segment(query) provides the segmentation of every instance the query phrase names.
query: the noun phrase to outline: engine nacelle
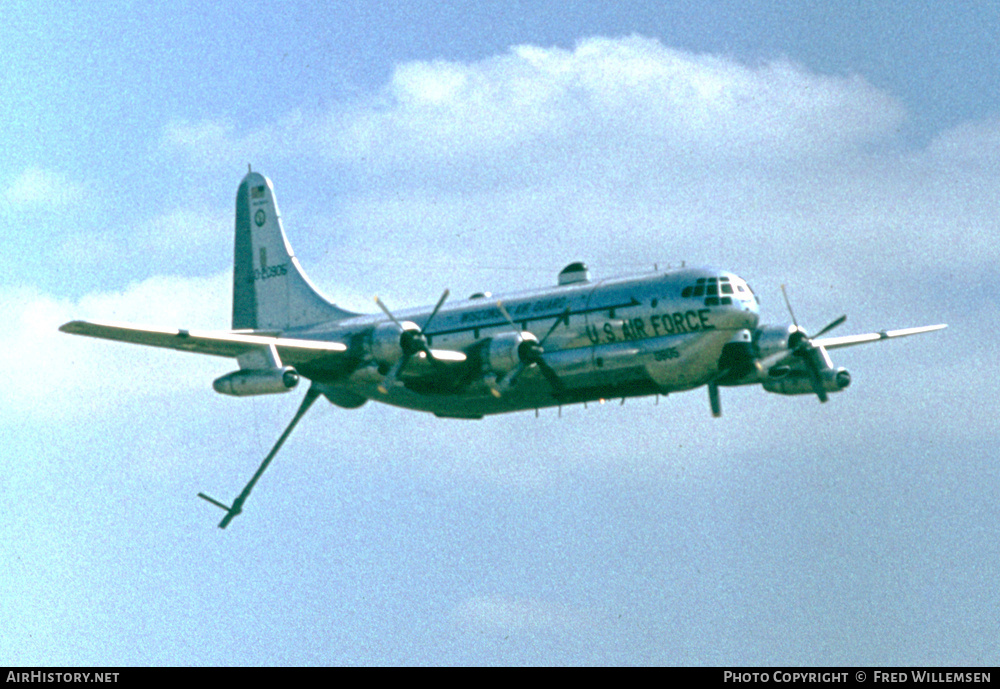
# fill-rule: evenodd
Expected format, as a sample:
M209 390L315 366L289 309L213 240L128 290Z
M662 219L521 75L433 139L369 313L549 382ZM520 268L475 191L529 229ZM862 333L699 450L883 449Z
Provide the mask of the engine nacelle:
M532 333L526 331L522 332L505 332L491 338L489 345L485 351L485 367L498 375L503 375L513 370L521 361L520 349L525 342L538 343L537 339Z
M239 397L287 392L296 387L299 381L299 375L293 367L287 366L281 368L267 369L246 369L233 372L216 379L213 383L214 390L219 393Z
M815 394L811 377L808 371L792 370L786 376L773 380L768 380L762 383L763 388L769 392L786 395ZM851 376L844 367L834 369L821 370L820 375L825 391L829 393L841 391L849 386L851 381Z
M402 331L419 332L420 328L414 322L404 321L402 330L393 322L382 323L373 330L371 336L370 349L371 355L379 365L390 367L397 363L404 353L401 343Z
M757 359L764 359L772 355L786 352L796 344L796 338L800 338L801 330L794 325L790 324L785 326L764 326L753 332L753 345Z

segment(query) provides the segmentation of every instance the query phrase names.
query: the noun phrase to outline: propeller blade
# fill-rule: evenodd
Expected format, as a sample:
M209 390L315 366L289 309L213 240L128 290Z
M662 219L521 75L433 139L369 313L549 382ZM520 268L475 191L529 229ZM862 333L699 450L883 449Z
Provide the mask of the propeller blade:
M798 327L798 323L786 292L786 287L783 283L780 287L788 310L795 326Z
M395 385L398 381L399 376L411 357L411 355L404 353L387 374L383 380L378 386L378 390L383 394L387 394L390 387Z
M810 339L819 337L839 326L843 324L847 319L847 315L845 314L839 317L826 326L813 336Z
M537 365L557 396L562 395L565 391L565 387L554 370L544 359L544 344L563 321L567 321L571 308L566 308L559 316L542 339L528 348L522 350L520 363L503 377L496 390L502 394L512 385L525 369L532 365ZM516 332L522 332L500 300L495 303L500 313Z
M561 323L565 322L567 326L571 308L567 307L558 318L538 344L536 360L535 361L551 386L557 398L561 396L565 393L566 388L553 369L543 358L544 352L543 345L555 331Z
M820 402L824 403L828 401L828 394L825 388L821 372L821 349L813 344L812 337L808 336L799 326L788 297L785 285L781 285L781 290L787 307L795 326L799 330L798 337L801 338L793 349L793 353L802 359L809 374L812 387ZM817 338L839 326L847 320L846 313L835 319L813 336Z
M568 316L570 312L570 308L568 306L556 320L544 337L540 340L539 345L543 346L544 344L557 328L561 322L565 321L568 326Z
M807 367L809 371L813 389L822 404L828 401L828 396L823 383L819 368L814 356L815 348L810 347L805 358Z
M402 371L415 353L422 352L436 369L440 372L444 370L443 365L433 354L425 335L426 330L439 311L450 294L450 289L445 289L423 326L416 332L406 330L403 326L379 297L375 296L375 302L391 321L401 329L400 344L403 350L403 355L386 376L377 389L385 395L390 387L396 383Z
M377 295L375 298L375 302L379 307L387 316L391 321L399 327L401 331L404 331L403 325L398 321L388 308Z
M450 290L446 289L445 290L421 329L414 343L417 348L425 354L427 358L439 373L445 370L443 365L433 354L431 350L425 334L428 327L435 317L450 294Z
M540 357L535 362L549 383L557 397L565 393L565 386L554 371L549 364Z
M424 333L431 322L437 314L450 293L450 289L445 289L442 295L421 330L422 335Z
M513 320L510 315L505 308L502 301L497 301L496 305L502 316L503 316L515 331L520 331L520 329L517 325Z
M221 508L226 509L227 513L218 526L221 529L225 529L233 519L242 512L242 507L256 484L291 433L299 421L305 414L321 393L314 383L308 390L295 415L272 449L263 461L257 471L233 503L230 508L202 493L198 496Z
M524 361L521 361L509 372L503 377L496 388L501 394L505 393L520 375L528 366L529 364Z

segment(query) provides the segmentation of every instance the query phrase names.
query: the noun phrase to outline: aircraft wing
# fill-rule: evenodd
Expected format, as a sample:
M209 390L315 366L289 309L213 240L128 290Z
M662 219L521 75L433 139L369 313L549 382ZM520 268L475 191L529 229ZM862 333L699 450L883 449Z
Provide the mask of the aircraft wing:
M304 363L320 357L345 353L347 349L345 344L337 342L294 339L237 331L206 331L139 327L123 323L72 321L60 327L61 332L149 346L234 358L245 353L271 345L275 346L283 363L294 365Z
M944 324L925 326L838 337L825 337L811 340L813 346L820 347L828 350L880 341L941 330L948 326ZM794 356L794 352L788 349L759 360L757 364L758 370L767 371L776 365L791 365L797 368L804 369L801 359Z
M885 330L875 333L871 333L838 337L819 338L812 341L813 345L830 349L852 346L889 339L925 333L945 329L947 324L940 324L936 325L926 326L893 330Z

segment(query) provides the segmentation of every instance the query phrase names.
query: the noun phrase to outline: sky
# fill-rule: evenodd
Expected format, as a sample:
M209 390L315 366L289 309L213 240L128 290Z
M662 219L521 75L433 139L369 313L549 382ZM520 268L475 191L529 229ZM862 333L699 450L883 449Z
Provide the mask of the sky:
M997 662L1000 591L997 345L985 326L996 322L1000 224L1000 4L931 2L409 2L30 3L5 1L0 57L0 236L5 246L0 311L8 331L0 377L0 665L979 665ZM312 280L339 305L371 313L376 293L393 308L433 303L446 287L457 295L553 285L562 266L583 259L596 279L682 264L719 266L747 278L761 298L762 322L788 322L779 287L785 283L799 321L813 331L846 312L837 335L947 322L947 331L834 352L854 382L826 404L751 388L723 389L723 418L712 419L704 390L462 422L372 404L350 412L321 402L305 417L227 531L215 528L222 513L195 497L200 490L227 501L240 491L293 414L302 393L234 400L210 389L232 361L66 336L56 328L70 319L120 320L161 327L227 328L230 320L234 197L248 165L272 178L290 242Z

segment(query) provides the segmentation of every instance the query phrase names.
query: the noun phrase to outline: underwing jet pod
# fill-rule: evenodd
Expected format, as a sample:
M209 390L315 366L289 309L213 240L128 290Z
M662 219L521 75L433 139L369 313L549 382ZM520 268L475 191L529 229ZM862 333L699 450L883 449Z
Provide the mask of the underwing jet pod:
M840 337L826 336L847 318L842 315L812 336L799 326L789 302L791 325L760 325L758 299L745 280L729 271L689 267L635 276L592 281L584 264L572 263L559 274L557 285L495 297L477 294L465 300L450 300L447 289L433 307L394 311L376 297L380 313L359 314L338 307L321 295L305 274L286 239L270 179L252 171L241 181L236 198L232 324L230 330L206 331L155 328L108 322L71 321L60 328L62 332L235 359L238 368L213 381L216 392L237 397L291 392L303 377L310 383L296 414L244 489L229 506L200 492L200 496L227 512L219 525L223 529L239 514L250 492L301 418L320 396L341 408L354 409L372 400L450 418L477 419L489 415L607 399L666 394L707 386L713 416L721 416L719 387L759 384L765 391L785 395L815 395L822 402L851 383L849 372L833 365L829 350L940 330L945 324Z

